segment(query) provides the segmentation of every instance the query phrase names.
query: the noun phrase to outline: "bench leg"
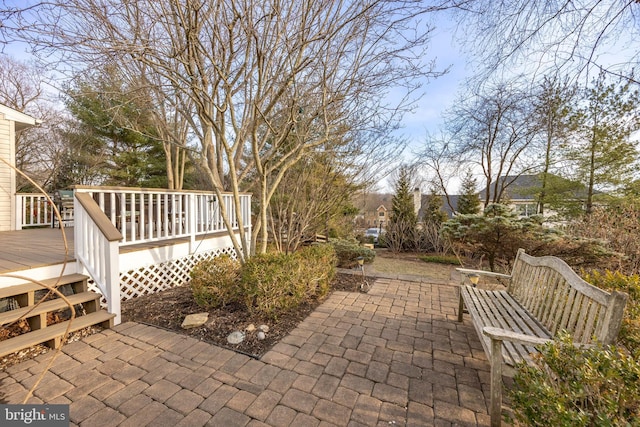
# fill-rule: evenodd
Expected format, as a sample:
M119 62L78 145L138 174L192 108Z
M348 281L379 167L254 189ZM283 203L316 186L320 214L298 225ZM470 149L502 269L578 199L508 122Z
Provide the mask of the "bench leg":
M459 296L458 315L458 322L462 322L463 320L463 311L464 307L461 288L459 288Z
M490 378L490 407L491 427L501 427L502 395L502 341L491 339L491 358L490 363L491 367Z

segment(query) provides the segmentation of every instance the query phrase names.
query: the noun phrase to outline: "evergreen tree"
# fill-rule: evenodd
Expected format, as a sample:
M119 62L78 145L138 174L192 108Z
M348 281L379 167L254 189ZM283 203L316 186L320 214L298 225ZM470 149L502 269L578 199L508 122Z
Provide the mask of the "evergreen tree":
M167 181L165 155L162 143L158 138L156 130L149 120L151 106L130 97L128 88L124 83L103 78L96 81L85 81L70 89L66 101L68 109L77 121L77 127L71 131L76 135L69 135L74 145L73 150L85 166L89 165L93 170L92 175L102 178L100 184L135 187L167 187Z
M432 186L430 192L430 193L427 197L427 202L425 207L424 205L423 222L426 224L431 224L435 225L439 227L443 222L447 220L447 214L442 210L444 202L443 201L443 197L439 194L434 186Z
M411 171L409 167L405 166L401 166L398 173L398 178L395 187L395 193L392 199L392 209L388 228L385 235L385 239L390 249L397 252L415 249L416 243L417 216L414 203L413 194L411 190Z
M638 153L635 143L630 140L630 134L639 128L640 120L637 109L640 98L637 91L632 92L630 83L619 85L606 83L606 76L602 72L597 80L593 82L592 87L586 89L584 97L585 101L571 118L575 127L575 138L568 151L569 157L575 164L578 180L585 185L587 191L586 200L586 213L591 213L593 205L593 197L597 190L612 192L621 188L631 182L637 166Z
M468 170L461 183L460 196L458 200L457 212L461 214L476 214L480 212L480 200L477 193L477 179L472 175L471 170Z
M416 216L413 194L411 187L411 173L408 167L402 166L399 171L398 179L395 188L395 194L392 199L392 209L390 221L393 222L402 222L410 225L415 226L417 222L417 214Z

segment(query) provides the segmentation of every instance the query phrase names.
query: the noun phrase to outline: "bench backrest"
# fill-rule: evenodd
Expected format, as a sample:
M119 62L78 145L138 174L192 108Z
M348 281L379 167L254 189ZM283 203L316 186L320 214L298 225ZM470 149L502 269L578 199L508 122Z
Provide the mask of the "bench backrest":
M560 331L564 330L572 334L575 342L584 343L591 343L594 339L605 344L611 344L615 339L619 331L627 298L625 293L614 291L610 293L588 283L581 278L562 260L552 256L534 257L527 254L520 248L514 264L508 291L554 335Z

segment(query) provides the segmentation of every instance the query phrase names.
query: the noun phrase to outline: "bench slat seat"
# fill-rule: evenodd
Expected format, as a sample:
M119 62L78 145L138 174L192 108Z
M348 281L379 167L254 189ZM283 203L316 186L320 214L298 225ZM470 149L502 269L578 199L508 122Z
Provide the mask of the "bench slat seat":
M537 346L549 341L560 331L569 332L577 345L590 345L596 341L606 345L613 343L619 331L627 298L625 293L614 291L610 293L591 285L579 277L564 261L552 256L535 257L528 255L520 248L517 255L510 275L479 270L457 269L462 275L459 297L458 321L462 321L465 306L491 364L491 401L490 406L491 426L501 425L502 375L513 376L517 364L521 362L533 363L532 355L538 352ZM464 283L465 278L479 275L492 277L507 282L507 290L484 290Z
M464 286L461 290L466 307L472 317L482 319L482 322L473 322L486 354L490 354L491 338L484 334L484 328L491 327L507 331L512 331L539 338L548 339L552 337L551 333L519 303L505 291L493 291L472 287ZM507 369L513 368L518 363L524 361L531 362L531 354L536 351L533 346L505 341L502 351L502 356Z

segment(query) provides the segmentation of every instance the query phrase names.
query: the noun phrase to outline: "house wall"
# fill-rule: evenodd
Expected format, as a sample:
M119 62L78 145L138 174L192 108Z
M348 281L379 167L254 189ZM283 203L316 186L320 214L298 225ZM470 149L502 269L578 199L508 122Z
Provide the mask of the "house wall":
M15 199L14 195L15 181L15 171L3 162L0 162L0 231L6 231L15 229ZM0 157L13 165L15 164L15 147L13 143L15 135L15 121L6 120L4 115L0 114Z

